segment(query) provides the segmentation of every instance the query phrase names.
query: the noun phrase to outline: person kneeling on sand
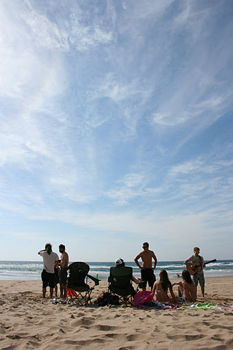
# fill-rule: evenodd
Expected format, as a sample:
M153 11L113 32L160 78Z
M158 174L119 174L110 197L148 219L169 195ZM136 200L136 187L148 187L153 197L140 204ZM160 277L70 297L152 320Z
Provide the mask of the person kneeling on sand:
M184 270L182 272L182 277L183 281L177 282L173 284L173 286L176 285L180 286L178 288L179 297L183 299L179 301L196 301L196 289L195 285L192 280L189 272L190 271Z
M176 298L173 291L171 282L170 281L166 270L161 270L159 275L160 279L154 283L152 291L154 294L154 299L155 301L164 302L176 302ZM168 290L170 291L171 297L168 296Z

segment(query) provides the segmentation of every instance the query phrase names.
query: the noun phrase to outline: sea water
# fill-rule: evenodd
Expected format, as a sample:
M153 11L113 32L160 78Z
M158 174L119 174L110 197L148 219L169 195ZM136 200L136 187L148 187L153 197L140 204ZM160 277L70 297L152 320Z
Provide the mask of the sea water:
M41 273L43 266L43 261L0 261L0 280L41 280ZM208 264L204 270L206 277L233 276L233 260L218 260L218 261ZM182 261L163 261L158 263L154 273L158 279L159 271L162 269L166 269L169 275L169 278L175 278L180 275L185 266ZM109 275L109 270L111 266L115 266L115 262L86 262L90 267L89 274L95 277L97 275L100 280L106 281ZM133 273L135 277L140 277L140 269L136 266L134 262L126 262L126 266L131 266L133 269Z

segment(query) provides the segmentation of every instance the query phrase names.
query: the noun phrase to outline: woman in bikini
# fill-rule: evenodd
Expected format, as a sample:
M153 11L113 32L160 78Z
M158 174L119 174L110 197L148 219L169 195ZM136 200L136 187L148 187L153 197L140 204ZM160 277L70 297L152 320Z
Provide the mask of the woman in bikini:
M188 301L196 301L196 288L191 278L189 271L185 270L183 270L182 273L182 277L183 281L172 284L174 285L172 286L176 285L180 286L178 288L179 297L181 297Z
M168 277L166 270L161 270L159 275L160 279L154 283L152 292L154 293L154 299L155 301L164 302L176 302L176 298L174 294L172 289L172 285ZM170 293L171 297L168 296L168 290Z

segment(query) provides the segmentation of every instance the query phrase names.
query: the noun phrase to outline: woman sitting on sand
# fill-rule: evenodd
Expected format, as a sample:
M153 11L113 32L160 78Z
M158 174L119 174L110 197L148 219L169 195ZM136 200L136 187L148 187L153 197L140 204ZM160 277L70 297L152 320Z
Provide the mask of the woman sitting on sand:
M183 270L182 273L182 279L184 280L173 284L174 285L176 285L180 286L178 287L179 297L183 297L185 300L190 301L196 301L196 288L191 278L189 271L185 270Z
M176 302L176 298L174 294L172 289L172 285L168 277L166 270L161 270L159 275L160 279L154 283L154 284L152 292L154 293L154 299L155 301L164 302ZM170 291L171 297L171 299L168 295L168 290Z

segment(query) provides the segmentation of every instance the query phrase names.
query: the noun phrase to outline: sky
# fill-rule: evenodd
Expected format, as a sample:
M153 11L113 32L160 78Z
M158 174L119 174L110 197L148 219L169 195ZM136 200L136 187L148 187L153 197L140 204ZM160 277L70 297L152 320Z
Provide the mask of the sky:
M57 253L60 242L65 245L71 261L113 261L119 257L131 262L142 249L142 243L147 240L159 261L183 260L191 255L194 246L199 246L205 259L233 259L233 117L233 2L229 0L143 0L1 0L0 7L0 220L1 260L14 260L39 261L38 251L49 241Z

